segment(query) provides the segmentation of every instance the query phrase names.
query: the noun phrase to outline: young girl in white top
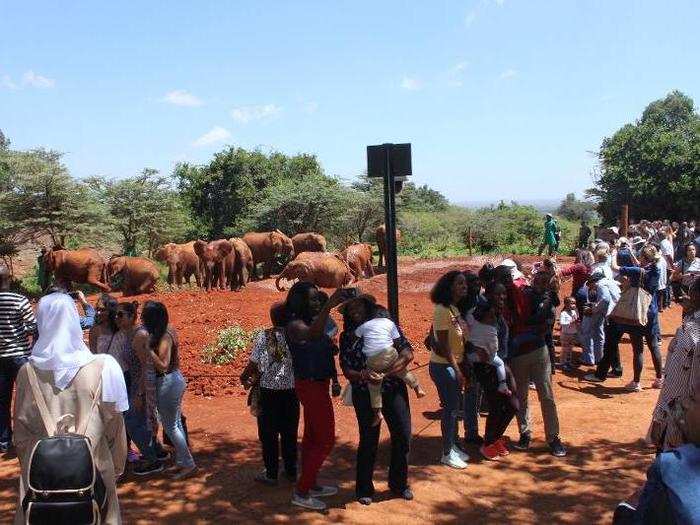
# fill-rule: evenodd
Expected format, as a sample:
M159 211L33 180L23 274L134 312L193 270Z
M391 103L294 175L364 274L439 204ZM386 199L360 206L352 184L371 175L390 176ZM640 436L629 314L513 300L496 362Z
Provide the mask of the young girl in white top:
M561 327L560 339L562 350L560 358L560 367L565 370L570 370L572 366L571 360L572 354L572 348L576 343L579 327L579 315L576 305L576 301L574 297L566 297L564 307L560 314L560 329Z
M506 380L506 371L504 362L497 354L498 349L497 316L495 310L490 303L482 303L475 308L472 313L468 313L466 321L469 326L469 333L468 340L474 349L466 355L471 363L480 362L489 364L495 367L498 384L498 391L505 395L512 395Z
M377 376L382 377L395 364L399 357L396 347L396 343L400 336L397 326L391 319L382 317L373 317L376 306L374 297L367 295L362 295L345 303L346 308L351 302L353 306L349 311L358 313L358 318L355 322L365 320L355 329L355 336L363 339L362 351L366 359L366 367ZM381 381L377 382L369 382L368 387L371 405L375 414L373 424L378 425L381 421L382 396L381 391ZM407 371L402 374L395 374L413 389L418 397L422 397L426 395L414 374ZM363 307L359 308L360 303Z

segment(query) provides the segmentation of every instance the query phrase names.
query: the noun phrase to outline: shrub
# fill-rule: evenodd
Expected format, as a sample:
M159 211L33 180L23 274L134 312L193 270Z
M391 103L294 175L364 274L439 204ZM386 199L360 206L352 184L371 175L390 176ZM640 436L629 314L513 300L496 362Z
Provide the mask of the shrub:
M219 332L214 343L203 348L202 353L202 361L205 363L219 365L232 363L237 357L241 351L246 349L249 345L255 332L250 333L237 324L226 328Z

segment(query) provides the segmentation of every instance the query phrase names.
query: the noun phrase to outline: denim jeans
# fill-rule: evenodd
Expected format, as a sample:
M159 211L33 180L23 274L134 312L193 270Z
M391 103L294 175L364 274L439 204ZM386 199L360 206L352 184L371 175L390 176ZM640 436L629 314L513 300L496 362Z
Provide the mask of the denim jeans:
M185 434L181 420L181 409L183 396L186 388L186 381L179 369L162 376L158 376L156 381L157 393L157 407L164 429L175 449L176 464L181 467L190 468L195 464L187 444Z
M457 413L459 409L461 392L454 368L450 364L445 364L430 362L429 367L429 374L436 386L442 407L442 412L441 427L443 447L443 454L448 454L451 450L455 442L455 436L457 424Z
M12 444L11 409L13 388L16 377L19 370L28 360L28 356L17 356L15 357L0 357L0 446L6 447Z
M597 315L587 316L583 318L580 336L581 338L582 354L581 359L585 364L594 365L598 363L602 358L605 339L605 317L602 313Z

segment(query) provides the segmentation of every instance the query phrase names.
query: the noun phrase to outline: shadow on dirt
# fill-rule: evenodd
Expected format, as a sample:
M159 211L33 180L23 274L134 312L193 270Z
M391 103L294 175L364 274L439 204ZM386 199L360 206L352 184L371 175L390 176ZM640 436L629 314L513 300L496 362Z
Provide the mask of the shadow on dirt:
M472 458L470 468L465 471L450 471L436 462L441 440L438 436L416 436L412 443L410 481L416 494L415 502L405 504L408 515L419 510L421 515L429 514L433 523L502 523L522 521L514 518L526 512L533 523L563 523L575 516L589 516L591 522L598 522L622 498L638 487L639 475L654 458L641 442L617 443L606 440L594 440L584 447L571 448L566 459L552 458L544 444L537 444L527 453L514 452L503 462L481 464L476 447L468 451ZM195 431L191 434L197 446L194 453L199 466L199 474L186 481L172 482L165 473L139 479L130 474L118 488L124 523L259 523L278 522L299 523L325 519L322 515L292 507L289 502L293 486L285 480L277 487L265 487L253 481L261 466L258 440L231 440L228 435ZM322 472L321 480L337 480L340 485L340 494L327 500L334 523L350 523L352 514L336 513L355 502L354 487L356 443L339 442ZM377 459L375 505L393 498L387 487L388 441L383 439ZM5 463L0 478L0 509L13 508L16 496L16 468L11 476ZM493 474L518 485L518 489L496 492L480 486L479 479L486 467L493 470ZM444 486L445 478L450 480L451 498L426 498L426 503L421 503L421 490L428 490L432 481L439 479ZM592 465L605 465L595 470Z

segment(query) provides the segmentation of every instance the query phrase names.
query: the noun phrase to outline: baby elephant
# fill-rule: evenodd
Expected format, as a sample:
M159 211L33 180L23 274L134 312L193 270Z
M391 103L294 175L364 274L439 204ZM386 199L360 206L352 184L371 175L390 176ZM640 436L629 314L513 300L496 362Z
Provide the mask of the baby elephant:
M308 281L322 288L338 288L353 282L354 278L348 265L335 254L321 252L303 252L290 262L276 279L277 290L285 290L280 284L281 279L290 280L297 279L301 281Z
M158 268L154 262L148 259L140 257L119 256L110 259L107 265L107 277L109 282L122 291L124 296L137 295L154 292L159 278L159 272Z

